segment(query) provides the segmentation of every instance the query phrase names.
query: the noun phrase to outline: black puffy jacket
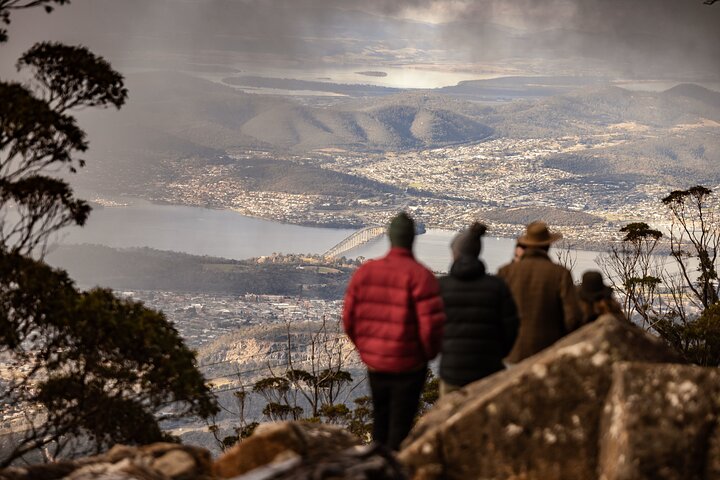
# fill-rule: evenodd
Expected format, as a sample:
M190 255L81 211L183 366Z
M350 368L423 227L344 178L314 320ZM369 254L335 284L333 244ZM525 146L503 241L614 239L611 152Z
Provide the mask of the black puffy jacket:
M440 376L444 381L453 385L463 386L505 368L502 360L511 350L517 336L518 324L517 310L510 291L503 280L495 276L486 274L484 265L479 259L463 256L454 262L449 275L440 278L441 293L445 306L447 317L441 351Z

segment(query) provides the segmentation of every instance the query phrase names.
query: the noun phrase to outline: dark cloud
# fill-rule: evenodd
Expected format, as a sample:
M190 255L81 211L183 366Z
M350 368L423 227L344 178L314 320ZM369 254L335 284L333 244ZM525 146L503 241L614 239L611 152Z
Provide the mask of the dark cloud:
M701 1L683 0L637 0L630 2L622 0L521 0L512 3L512 8L507 8L505 3L486 1L473 2L460 11L457 17L465 20L447 31L451 40L471 45L483 44L507 57L525 55L530 57L551 59L576 58L578 62L599 62L627 74L678 75L689 70L720 76L720 8L703 5ZM497 35L486 26L476 24L488 20L492 21L513 19L523 26L522 33L513 37ZM476 59L482 59L485 54L481 49L475 48Z
M70 6L60 8L50 16L39 13L16 15L10 34L22 41L36 40L42 31L46 36L84 43L114 56L135 59L151 50L169 54L193 51L200 55L255 55L289 62L342 61L345 54L350 61L360 61L361 53L369 50L413 48L450 52L457 58L462 57L475 61L499 61L503 59L573 63L591 69L609 68L616 72L639 75L665 73L670 76L692 70L708 75L720 75L720 6L707 6L700 0L365 0L113 0L74 0ZM421 19L423 11L445 21L443 25L424 25L408 20L408 16Z

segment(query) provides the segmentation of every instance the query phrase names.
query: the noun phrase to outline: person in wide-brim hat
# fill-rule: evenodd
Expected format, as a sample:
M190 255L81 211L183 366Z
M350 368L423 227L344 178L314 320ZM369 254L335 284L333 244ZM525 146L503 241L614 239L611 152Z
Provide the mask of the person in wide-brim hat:
M598 271L588 271L583 274L581 284L578 289L579 298L587 302L594 302L605 298L609 298L612 296L613 290L610 286L605 285L602 274Z
M583 274L581 285L577 287L578 296L580 300L580 306L583 313L583 323L585 324L593 321L603 316L611 316L619 320L626 321L626 318L621 306L613 297L613 289L609 286L605 284L601 272L597 271L588 271Z
M526 226L526 231L518 240L518 244L519 244L525 247L544 247L549 246L562 238L562 234L558 232L550 232L547 223L540 221L535 221Z
M563 236L559 233L550 231L546 223L539 221L534 221L528 225L525 232L518 240L518 244L525 247L520 258L500 268L498 274L507 284L511 291L516 304L521 325L514 346L504 362L511 364L517 363L528 357L541 351L580 326L583 318L575 285L571 273L567 268L552 261L549 255L549 247Z

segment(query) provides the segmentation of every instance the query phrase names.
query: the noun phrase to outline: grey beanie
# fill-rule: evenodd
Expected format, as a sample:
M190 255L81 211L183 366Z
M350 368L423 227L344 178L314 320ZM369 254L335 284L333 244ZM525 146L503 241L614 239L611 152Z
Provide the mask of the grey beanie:
M478 257L481 250L481 238L485 233L487 229L485 225L475 221L469 228L456 235L451 244L452 251L456 256L465 255L473 257Z

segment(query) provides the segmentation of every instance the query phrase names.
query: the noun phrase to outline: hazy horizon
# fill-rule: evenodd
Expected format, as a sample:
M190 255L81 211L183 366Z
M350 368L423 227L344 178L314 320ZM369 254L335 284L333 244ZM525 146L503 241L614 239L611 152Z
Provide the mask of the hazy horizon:
M440 69L483 75L594 75L617 79L682 79L690 81L719 81L720 59L715 49L720 42L720 8L697 1L643 1L542 0L538 1L460 0L369 0L359 6L349 1L297 0L124 0L76 0L48 15L38 10L14 12L9 30L10 43L2 48L4 70L13 65L18 53L42 39L84 44L113 61L118 68L154 68L180 70L193 65L224 66L241 70L248 65L318 70L357 66Z

